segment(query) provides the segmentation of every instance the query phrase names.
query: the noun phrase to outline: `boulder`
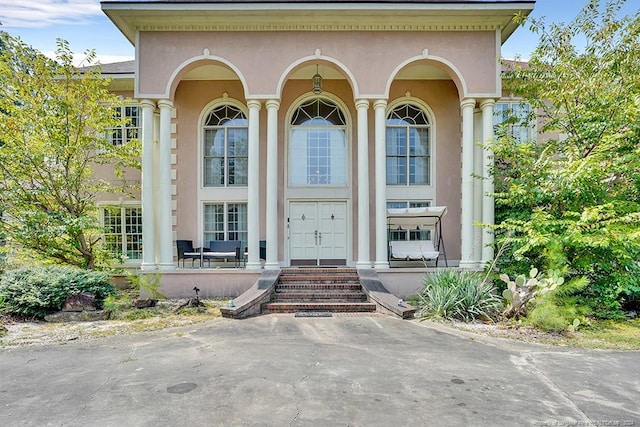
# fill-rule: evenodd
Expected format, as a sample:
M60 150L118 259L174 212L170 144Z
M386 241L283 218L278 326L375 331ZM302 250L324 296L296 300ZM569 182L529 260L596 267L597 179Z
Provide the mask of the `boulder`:
M137 308L146 308L155 307L158 301L159 300L153 299L144 299L140 298L135 300L132 303L132 307Z
M92 311L84 311L80 312L74 311L62 311L45 316L45 321L54 323L67 322L86 321L90 321L107 320L110 314L109 311L103 310L94 310Z
M62 311L67 312L96 311L95 300L95 296L88 292L82 292L82 293L71 295L66 299L64 305L63 303Z

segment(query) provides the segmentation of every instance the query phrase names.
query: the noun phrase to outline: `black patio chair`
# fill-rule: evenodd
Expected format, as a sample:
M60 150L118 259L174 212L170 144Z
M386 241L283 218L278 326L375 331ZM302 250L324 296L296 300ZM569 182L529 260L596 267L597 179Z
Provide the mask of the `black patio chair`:
M177 249L178 257L178 267L181 259L183 268L185 267L185 259L191 259L193 268L195 260L201 260L200 250L193 247L193 240L176 240Z

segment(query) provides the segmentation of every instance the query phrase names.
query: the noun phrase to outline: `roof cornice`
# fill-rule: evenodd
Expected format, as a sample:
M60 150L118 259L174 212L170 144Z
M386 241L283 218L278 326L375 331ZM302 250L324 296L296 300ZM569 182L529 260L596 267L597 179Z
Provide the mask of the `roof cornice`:
M517 27L514 18L516 13L529 14L533 9L534 1L525 2L519 1L487 3L323 3L185 3L112 2L102 2L102 9L126 37L133 43L137 31L476 31L501 30L503 42Z

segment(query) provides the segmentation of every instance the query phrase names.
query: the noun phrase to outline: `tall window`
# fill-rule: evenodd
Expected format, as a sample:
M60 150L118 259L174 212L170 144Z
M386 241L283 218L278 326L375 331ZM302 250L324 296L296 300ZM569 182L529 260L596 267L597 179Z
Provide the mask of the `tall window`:
M404 241L408 240L412 241L417 240L431 240L431 228L427 229L420 229L420 227L415 228L409 229L398 228L389 230L389 241ZM396 209L416 208L431 207L431 201L387 201L387 209Z
M204 187L246 186L248 181L248 122L244 113L236 107L229 105L222 105L212 110L205 119L204 128L203 164L204 166L203 175Z
M109 129L107 134L110 141L113 145L122 145L133 139L137 139L140 134L141 126L140 107L136 106L113 107L114 117L122 123L119 126Z
M346 139L345 135L346 123L344 115L337 105L329 100L317 98L302 105L294 112L291 122L291 135L289 153L289 166L290 170L289 179L291 186L346 186Z
M140 260L142 257L142 208L130 206L125 207L121 206L107 206L102 209L102 218L104 230L104 239L107 250L115 256L119 258L124 262L131 260Z
M388 116L386 128L386 145L387 185L430 185L431 179L431 156L430 123L424 111L411 104L404 104L395 108Z
M533 127L531 121L531 107L529 103L515 101L517 102L497 102L494 107L494 126L496 129L496 135L504 134L506 133L513 138L517 142L530 141L533 137Z
M240 240L242 243L241 247L247 247L247 203L222 203L208 203L204 205L204 245L208 246L209 242L213 240Z

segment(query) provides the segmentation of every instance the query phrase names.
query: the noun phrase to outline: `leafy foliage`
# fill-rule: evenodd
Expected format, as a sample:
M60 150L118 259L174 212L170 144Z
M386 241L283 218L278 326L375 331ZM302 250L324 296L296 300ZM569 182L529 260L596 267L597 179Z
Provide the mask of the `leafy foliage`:
M30 257L92 269L104 261L100 249L101 230L99 226L95 201L98 195L108 193L125 193L132 183L125 180L125 170L138 167L139 144L134 142L122 145L111 144L105 130L124 124L114 115L112 107L124 103L108 91L109 80L101 78L99 66L86 68L81 72L72 64L72 53L66 41L59 41L55 60L48 59L7 33L0 32L0 135L0 204L4 213L0 218L0 235L6 235L13 249L20 248ZM95 54L88 51L87 62L94 63Z
M469 321L481 318L490 318L501 304L500 299L495 292L494 286L489 282L483 279L479 273L451 270L442 270L427 275L424 280L424 287L419 295L421 302L422 309L421 313L422 317L441 317L447 319L455 319Z
M559 270L566 279L585 278L589 282L576 295L575 304L587 306L593 315L605 318L620 316L620 305L625 297L638 297L640 291L640 124L640 11L634 16L617 18L624 0L611 0L603 6L598 0L591 0L575 20L568 24L546 26L542 20L528 20L532 30L540 34L540 42L526 66L512 64L506 75L505 89L533 105L530 121L536 121L544 142L516 142L504 132L494 143L495 162L497 245L505 244L509 249L498 265L501 271L512 277L536 264L548 271ZM575 47L578 39L585 42L584 48Z
M101 303L106 297L115 293L115 287L110 283L107 274L70 267L55 267L33 267L7 271L0 278L0 298L4 299L4 310L9 313L19 314L24 316L43 317L47 314L60 310L68 296L84 292L88 292L94 295L97 303Z

